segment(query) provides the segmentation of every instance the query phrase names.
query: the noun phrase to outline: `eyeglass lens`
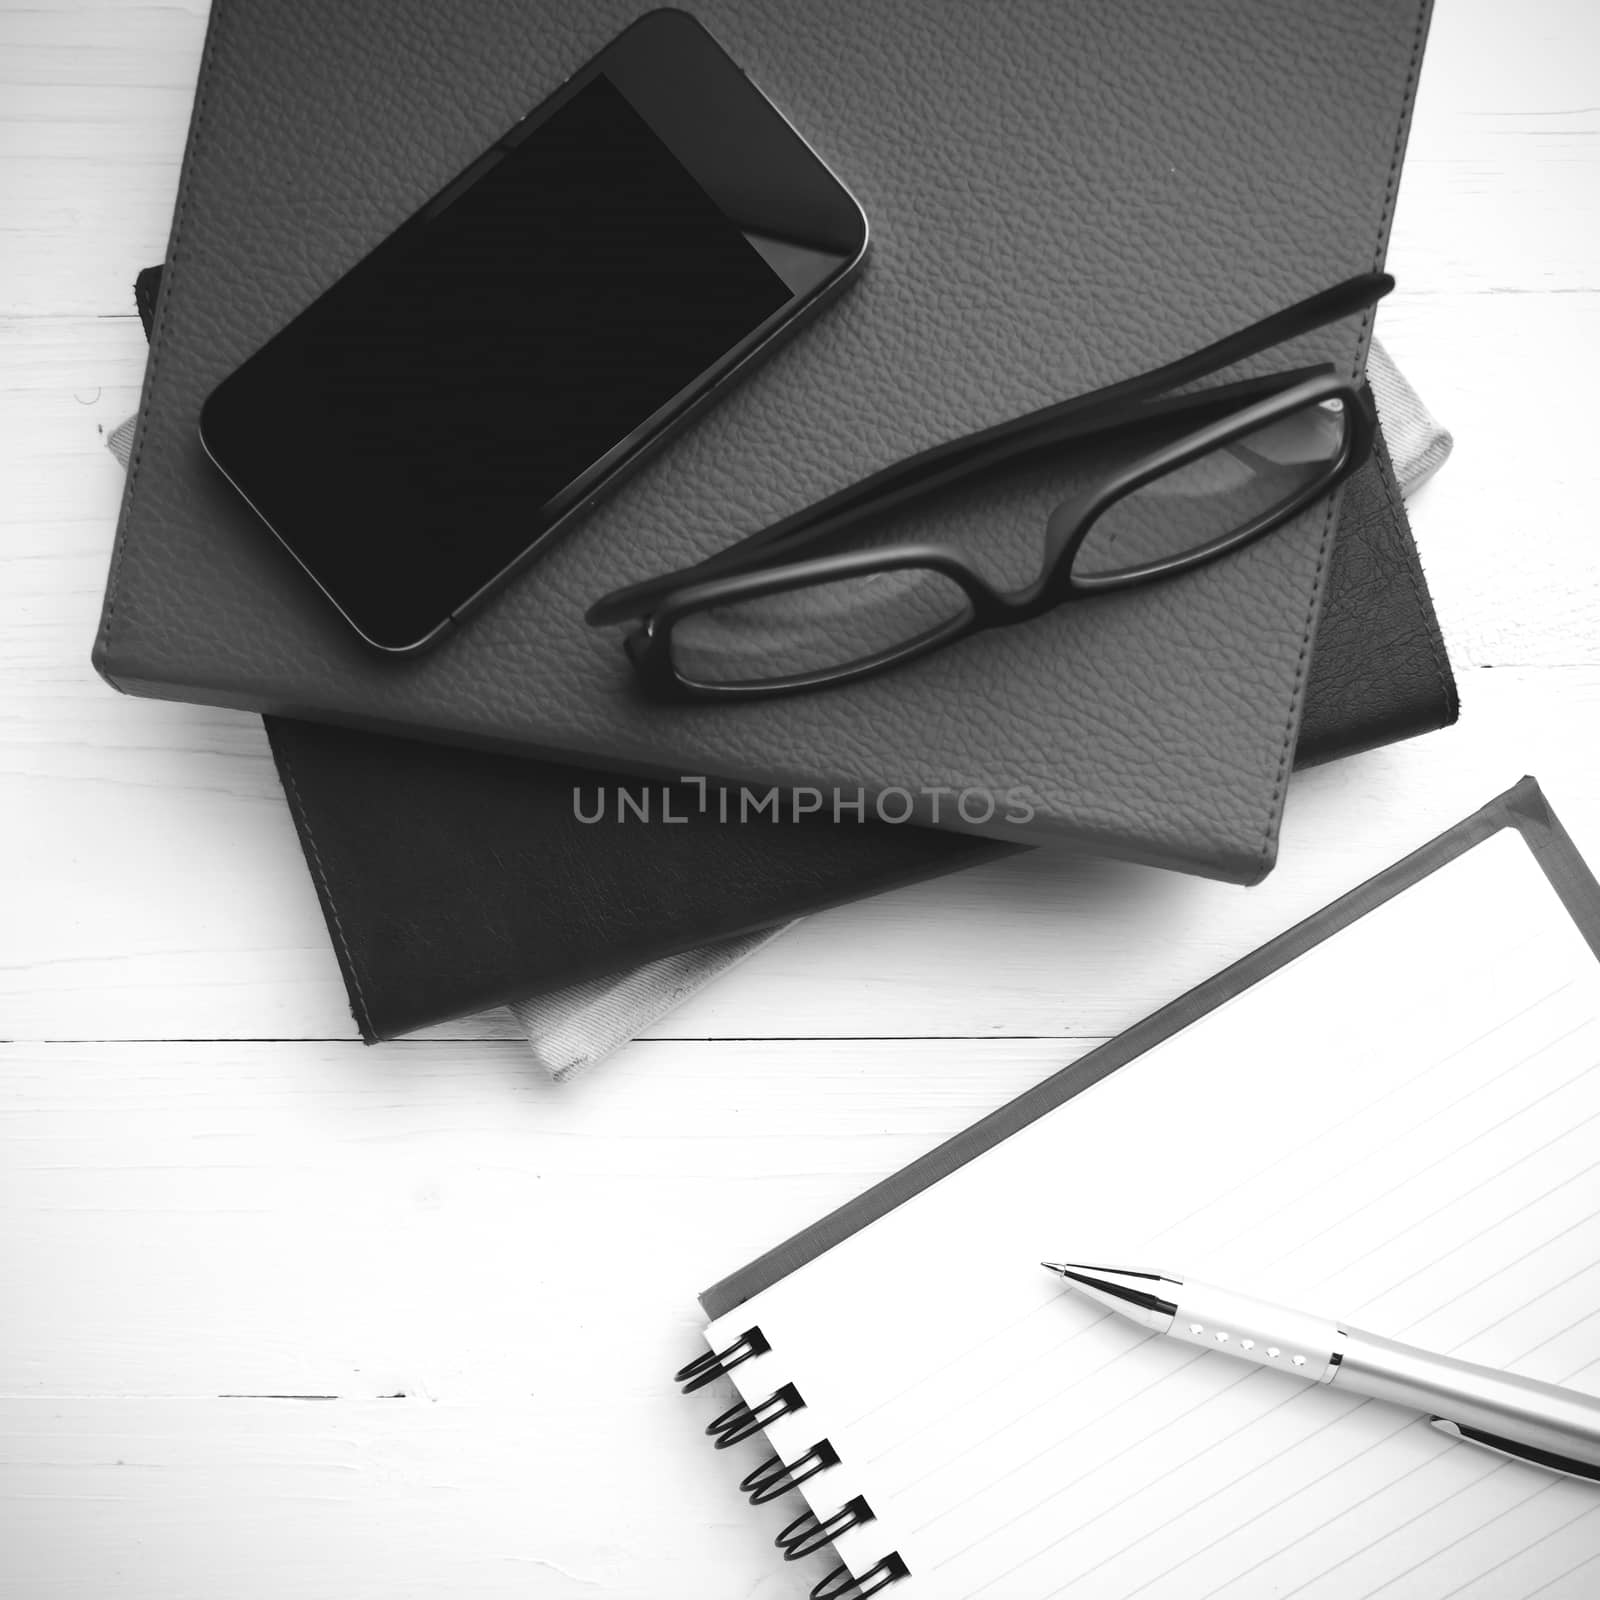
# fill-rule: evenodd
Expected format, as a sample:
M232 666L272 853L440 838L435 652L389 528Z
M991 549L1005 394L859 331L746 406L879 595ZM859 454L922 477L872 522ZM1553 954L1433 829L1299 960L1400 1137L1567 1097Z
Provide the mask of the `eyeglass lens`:
M1154 563L1203 557L1215 543L1262 522L1329 475L1343 454L1348 417L1340 400L1305 406L1280 417L1146 483L1114 502L1098 516L1073 559L1073 577L1103 581Z
M680 618L671 631L672 664L687 682L723 687L831 672L883 656L950 628L967 617L970 603L963 589L943 573L914 567L849 577L703 609Z
M891 655L952 628L969 616L971 601L958 583L933 569L909 568L841 578L694 611L677 620L670 637L674 669L688 683L720 687L755 685L837 671ZM1327 477L1343 455L1348 418L1339 400L1303 406L1157 477L1114 502L1099 515L1073 558L1073 576L1104 581L1155 563L1202 559L1218 541L1259 524Z

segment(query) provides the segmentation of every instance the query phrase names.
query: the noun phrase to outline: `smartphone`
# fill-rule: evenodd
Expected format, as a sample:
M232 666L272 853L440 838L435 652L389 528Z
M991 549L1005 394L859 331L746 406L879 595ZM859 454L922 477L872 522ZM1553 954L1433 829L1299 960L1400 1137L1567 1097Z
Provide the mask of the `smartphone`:
M434 642L529 560L544 543L848 280L867 252L867 218L846 187L695 19L678 10L645 14L220 384L203 405L199 430L205 452L365 641L383 651L409 653Z

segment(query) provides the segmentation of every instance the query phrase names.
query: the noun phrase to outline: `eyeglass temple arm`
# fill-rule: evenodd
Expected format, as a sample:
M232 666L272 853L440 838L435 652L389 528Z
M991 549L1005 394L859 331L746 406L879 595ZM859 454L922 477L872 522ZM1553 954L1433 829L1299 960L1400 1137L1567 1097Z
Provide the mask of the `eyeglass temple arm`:
M898 498L924 494L946 483L1041 446L1073 437L1072 423L1085 418L1084 438L1128 421L1135 403L1177 388L1310 331L1369 308L1395 287L1390 274L1374 272L1353 277L1163 366L904 458L691 566L612 591L595 602L585 615L590 624L606 624L639 615L655 600L690 582L737 570L775 546L823 524L890 508Z
M1320 368L1299 369L1165 400L1127 401L1084 418L1060 417L1054 407L940 447L937 463L929 451L898 463L749 536L698 563L606 594L589 609L587 620L597 625L638 615L681 587L766 566L779 557L795 556L839 539L867 515L879 515L914 499L923 499L946 485L1065 446L1088 444L1103 433L1124 431L1141 423L1180 422L1197 427L1217 415L1292 386L1318 370L1333 371L1328 363Z

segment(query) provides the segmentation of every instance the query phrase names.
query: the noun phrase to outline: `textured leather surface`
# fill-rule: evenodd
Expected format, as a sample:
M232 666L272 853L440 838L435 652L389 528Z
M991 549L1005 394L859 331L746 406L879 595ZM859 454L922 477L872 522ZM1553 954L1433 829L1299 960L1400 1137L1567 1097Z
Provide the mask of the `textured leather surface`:
M908 670L848 689L756 707L650 708L635 697L617 641L582 624L583 606L607 588L698 557L905 453L1160 362L1382 260L1427 17L1426 0L1196 0L1183 6L1028 0L978 7L961 0L703 0L694 11L855 188L874 224L874 256L846 296L617 492L468 627L418 661L383 660L359 645L200 455L194 420L209 388L645 7L632 0L282 0L269 8L218 0L207 38L146 393L94 659L121 688L605 763L798 784L1027 789L1040 811L1026 834L1250 881L1270 867L1328 550L1332 508L1314 508L1273 538L1185 579L983 636ZM1052 486L1037 474L984 505L981 528L959 530L1004 571L1036 552ZM1307 337L1292 354L1360 371L1367 319Z
M724 937L973 864L1007 848L942 830L817 822L775 829L768 823L712 824L696 809L697 792L679 793L674 810L691 818L686 824L581 824L573 814L573 789L590 811L607 774L268 716L267 730L358 1024L367 1039L390 1037L602 973L617 972ZM1306 690L1296 765L1305 766L1454 722L1456 688L1382 435L1374 458L1351 479L1342 504ZM162 268L140 272L135 299L148 334Z
M723 824L697 810L698 791L678 791L672 807L685 823L660 823L661 787L633 787L658 821L583 824L573 814L574 787L587 815L613 781L602 773L268 716L267 728L359 1024L366 1038L387 1037L798 915L968 866L1015 847L934 828L817 820L776 827L765 821ZM1320 761L1448 724L1456 717L1456 691L1386 454L1364 467L1349 484L1331 559L1327 598L1309 671L1298 764Z
M1455 723L1459 710L1456 687L1386 444L1380 429L1373 459L1350 480L1346 491L1313 652L1297 749L1297 767L1305 767Z

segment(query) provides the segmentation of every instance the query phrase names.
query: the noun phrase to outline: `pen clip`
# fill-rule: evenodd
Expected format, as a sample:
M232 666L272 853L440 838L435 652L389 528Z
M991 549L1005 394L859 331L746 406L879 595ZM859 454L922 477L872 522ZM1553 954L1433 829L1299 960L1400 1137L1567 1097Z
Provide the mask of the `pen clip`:
M1587 1463L1465 1426L1443 1417L1435 1416L1429 1419L1432 1427L1452 1437L1459 1438L1505 1456L1539 1466L1551 1471L1593 1482L1600 1482L1600 1469Z

